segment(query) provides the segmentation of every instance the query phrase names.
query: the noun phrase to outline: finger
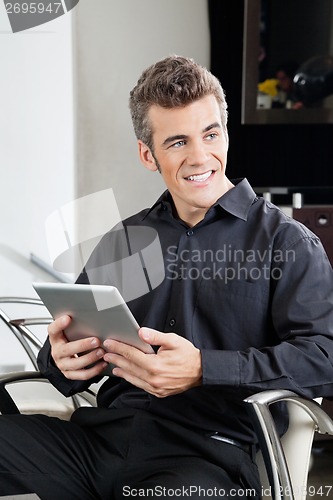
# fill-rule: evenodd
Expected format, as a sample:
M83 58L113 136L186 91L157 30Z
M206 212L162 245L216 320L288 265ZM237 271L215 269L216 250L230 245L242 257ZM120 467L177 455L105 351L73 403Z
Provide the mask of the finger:
M63 357L71 357L75 355L80 355L97 348L101 346L101 342L98 338L94 337L89 337L89 338L72 341L68 341L64 344L59 347L59 354Z
M86 368L94 364L98 361L102 360L105 353L104 349L98 348L86 353L82 355L74 355L71 357L67 356L61 359L58 363L59 368L63 371L68 371L81 370Z
M62 372L67 379L76 380L89 380L97 376L101 375L103 371L108 365L107 363L103 361L99 361L99 362L95 364L92 366L85 368L81 370L70 370L64 371Z
M104 360L113 365L120 371L114 372L115 375L121 377L139 387L148 390L148 386L145 381L149 381L157 373L159 373L158 366L156 366L156 356L154 353L150 354L144 353L136 348L132 348L123 344L120 348L121 354L117 354L113 352L106 352L104 355ZM152 392L150 388L148 392Z
M116 365L129 372L134 373L140 377L144 373L146 364L145 357L150 355L144 353L136 348L120 342L114 341L105 341L103 347L105 347L107 351L104 355L104 360L109 363Z
M58 335L63 334L64 329L68 327L71 322L71 317L67 315L65 315L56 319L48 325L48 333L50 336L54 336Z
M115 353L128 358L129 359L136 355L137 353L141 353L142 355L142 351L141 351L135 347L129 345L122 342L110 339L106 339L103 343L103 345L108 352L110 352Z
M162 346L169 349L175 348L178 342L178 335L171 333L165 333L145 327L140 328L138 333L141 339L148 344L158 346Z
M117 367L112 370L114 376L122 378L131 384L159 398L163 398L178 392L179 391L172 390L157 386L153 386L145 380L135 375L123 370L122 368Z
M129 372L133 372L137 373L138 371L139 364L132 358L127 358L124 356L118 354L112 353L104 353L103 357L105 361L121 368Z

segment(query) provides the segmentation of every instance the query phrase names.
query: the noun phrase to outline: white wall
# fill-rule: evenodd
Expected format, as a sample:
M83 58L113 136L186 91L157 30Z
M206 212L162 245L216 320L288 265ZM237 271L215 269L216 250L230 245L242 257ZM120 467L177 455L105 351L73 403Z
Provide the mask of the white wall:
M74 195L74 152L72 32L71 13L52 22L31 30L14 34L10 30L3 3L0 3L0 57L1 63L0 96L1 107L0 116L0 173L1 177L0 220L0 295L32 295L31 281L41 276L36 268L29 264L30 251L36 253L39 257L48 260L44 229L44 222L49 213L64 202L72 199Z
M50 212L74 197L74 150L72 28L71 14L64 16L49 24L24 32L13 34L10 29L3 2L0 2L0 53L1 67L0 90L0 167L1 185L0 208L0 296L33 296L32 280L50 280L50 276L42 272L29 261L31 251L47 262L48 258L44 227L45 219ZM24 366L32 368L13 335L0 323L0 372ZM10 308L13 315L24 316L26 309L20 308ZM42 338L46 338L46 326L37 333ZM40 311L35 310L31 315L39 315Z

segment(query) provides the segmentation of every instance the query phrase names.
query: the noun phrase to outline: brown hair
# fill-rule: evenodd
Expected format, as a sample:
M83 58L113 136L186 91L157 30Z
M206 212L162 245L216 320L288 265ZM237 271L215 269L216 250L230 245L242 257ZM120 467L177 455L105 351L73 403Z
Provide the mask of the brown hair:
M130 93L129 105L136 137L149 147L153 152L152 128L148 118L148 111L152 105L156 105L166 108L182 107L211 94L215 96L220 107L222 126L226 128L227 120L227 106L223 89L218 79L210 72L205 68L196 63L193 59L177 56L169 56L144 70L136 85Z

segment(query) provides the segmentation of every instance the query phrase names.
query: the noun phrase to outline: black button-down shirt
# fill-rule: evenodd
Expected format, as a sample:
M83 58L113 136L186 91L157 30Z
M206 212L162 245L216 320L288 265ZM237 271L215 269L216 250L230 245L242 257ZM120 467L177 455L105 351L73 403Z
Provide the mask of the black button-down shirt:
M100 405L116 408L128 406L145 409L205 432L217 431L227 436L245 441L253 441L254 437L242 399L250 394L267 389L289 389L309 397L333 395L333 272L319 239L305 227L285 214L275 206L256 196L246 179L234 182L236 186L223 195L208 211L204 219L191 229L174 215L173 205L168 191L151 207L127 219L117 231L113 230L103 237L78 281L117 285L126 296L128 289L135 288L141 275L147 278L147 291L134 294L127 302L139 324L165 332L174 332L188 339L201 350L203 375L202 385L177 395L159 399L112 377L100 388ZM47 342L39 358L41 369L62 392L70 394L84 387L83 382L67 381L50 361L49 347ZM129 238L133 227L151 228L156 232L163 254L163 276L158 268L159 259L143 252L144 238ZM114 263L136 253L140 254L138 273L132 272L122 290L121 279L113 277Z

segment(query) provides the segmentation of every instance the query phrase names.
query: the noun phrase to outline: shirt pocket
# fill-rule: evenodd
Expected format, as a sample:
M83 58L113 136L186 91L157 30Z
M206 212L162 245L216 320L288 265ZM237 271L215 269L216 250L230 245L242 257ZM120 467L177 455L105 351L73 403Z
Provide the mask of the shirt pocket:
M274 337L270 313L269 300L269 280L245 280L240 278L227 280L227 278L219 279L211 277L213 279L202 279L198 289L192 324L192 338L197 348L212 349L244 350L250 347L261 347L267 343L269 336Z

